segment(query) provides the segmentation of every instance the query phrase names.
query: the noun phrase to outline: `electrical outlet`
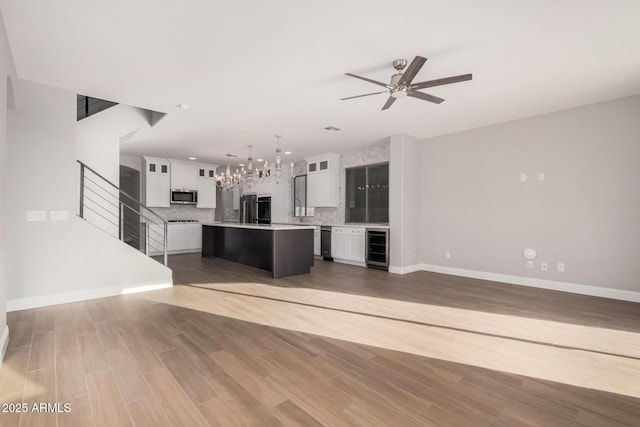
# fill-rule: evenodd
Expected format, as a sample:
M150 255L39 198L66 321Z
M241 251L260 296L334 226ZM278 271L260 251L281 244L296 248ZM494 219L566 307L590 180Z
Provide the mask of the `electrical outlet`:
M548 270L548 266L547 263L543 263L545 262L541 263L541 269L542 271L546 271Z
M449 260L450 258L451 260L451 253L449 252L445 252L445 259Z
M557 264L557 271L560 272L564 272L565 270L565 264L560 262L558 263Z
M527 268L534 268L534 262L531 260L527 260Z
M538 179L539 181L543 181L545 180L545 176L544 172L539 172L538 175Z
M520 176L520 181L522 182L526 182L527 180L527 174L525 173L521 173Z

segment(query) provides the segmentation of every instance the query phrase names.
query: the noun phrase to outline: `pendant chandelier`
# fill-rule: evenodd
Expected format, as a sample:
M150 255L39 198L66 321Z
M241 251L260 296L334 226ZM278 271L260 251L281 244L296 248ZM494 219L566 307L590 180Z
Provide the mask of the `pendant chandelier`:
M226 191L231 191L237 188L242 186L243 176L237 168L235 173L231 173L230 159L238 156L228 153L225 155L227 158L227 164L225 173L220 175L216 175L216 185Z
M264 162L262 171L256 167L254 171L253 166L253 161L251 152L253 145L248 145L249 151L249 156L247 160L247 170L243 166L240 172L242 185L248 187L246 188L251 188L252 186L262 182L269 182L270 176L271 175L268 162L266 161Z
M238 156L228 153L226 154L227 160L226 173L216 176L216 185L226 191L230 191L239 188L245 187L249 189L253 186L260 183L267 183L271 182L272 173L269 166L269 162L265 160L261 170L253 167L252 149L254 145L248 145L249 151L246 167L242 164L241 169L236 168L235 173L231 172L230 158ZM276 139L275 162L274 172L276 184L279 184L282 173L282 151L280 147L280 135L275 135Z

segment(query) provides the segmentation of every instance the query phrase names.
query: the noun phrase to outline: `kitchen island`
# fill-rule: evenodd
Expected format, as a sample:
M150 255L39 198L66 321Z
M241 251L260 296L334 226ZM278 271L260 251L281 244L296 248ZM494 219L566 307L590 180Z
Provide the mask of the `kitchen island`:
M212 256L270 271L273 278L279 278L308 273L313 265L314 226L245 224L231 223L202 223L202 257L208 257Z

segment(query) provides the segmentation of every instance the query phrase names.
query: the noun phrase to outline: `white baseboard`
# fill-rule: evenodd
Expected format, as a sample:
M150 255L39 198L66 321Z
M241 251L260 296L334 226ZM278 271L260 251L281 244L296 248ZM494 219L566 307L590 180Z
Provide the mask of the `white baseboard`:
M172 287L173 285L172 281L159 281L157 282L150 282L92 289L82 290L56 294L7 300L6 305L8 312L47 306L87 300L127 294L154 290Z
M201 248L197 248L197 249L175 250L173 250L167 251L168 255L188 254L191 253L198 253L202 252ZM164 253L160 253L161 256Z
M0 352L1 350L0 359L0 367L1 365L5 356L9 341L9 330L8 325L5 325L2 335L0 339Z
M640 302L640 292L606 288L572 283L548 280L528 277L509 275L450 267L426 264L420 264L420 270L459 276L506 283L559 291L614 299L635 302Z
M337 258L333 258L333 261L339 263L347 264L356 266L365 267L366 267L366 263L365 262L355 261Z
M389 267L389 271L390 273L401 274L406 274L422 270L422 264L414 264L416 265L412 265L403 267L391 266Z

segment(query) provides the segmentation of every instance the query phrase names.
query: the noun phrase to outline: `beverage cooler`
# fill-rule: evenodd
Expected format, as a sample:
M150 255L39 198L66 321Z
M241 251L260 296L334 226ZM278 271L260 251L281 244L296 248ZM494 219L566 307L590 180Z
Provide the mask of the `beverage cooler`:
M382 269L388 271L389 265L389 229L383 228L366 228L366 261L367 267Z

